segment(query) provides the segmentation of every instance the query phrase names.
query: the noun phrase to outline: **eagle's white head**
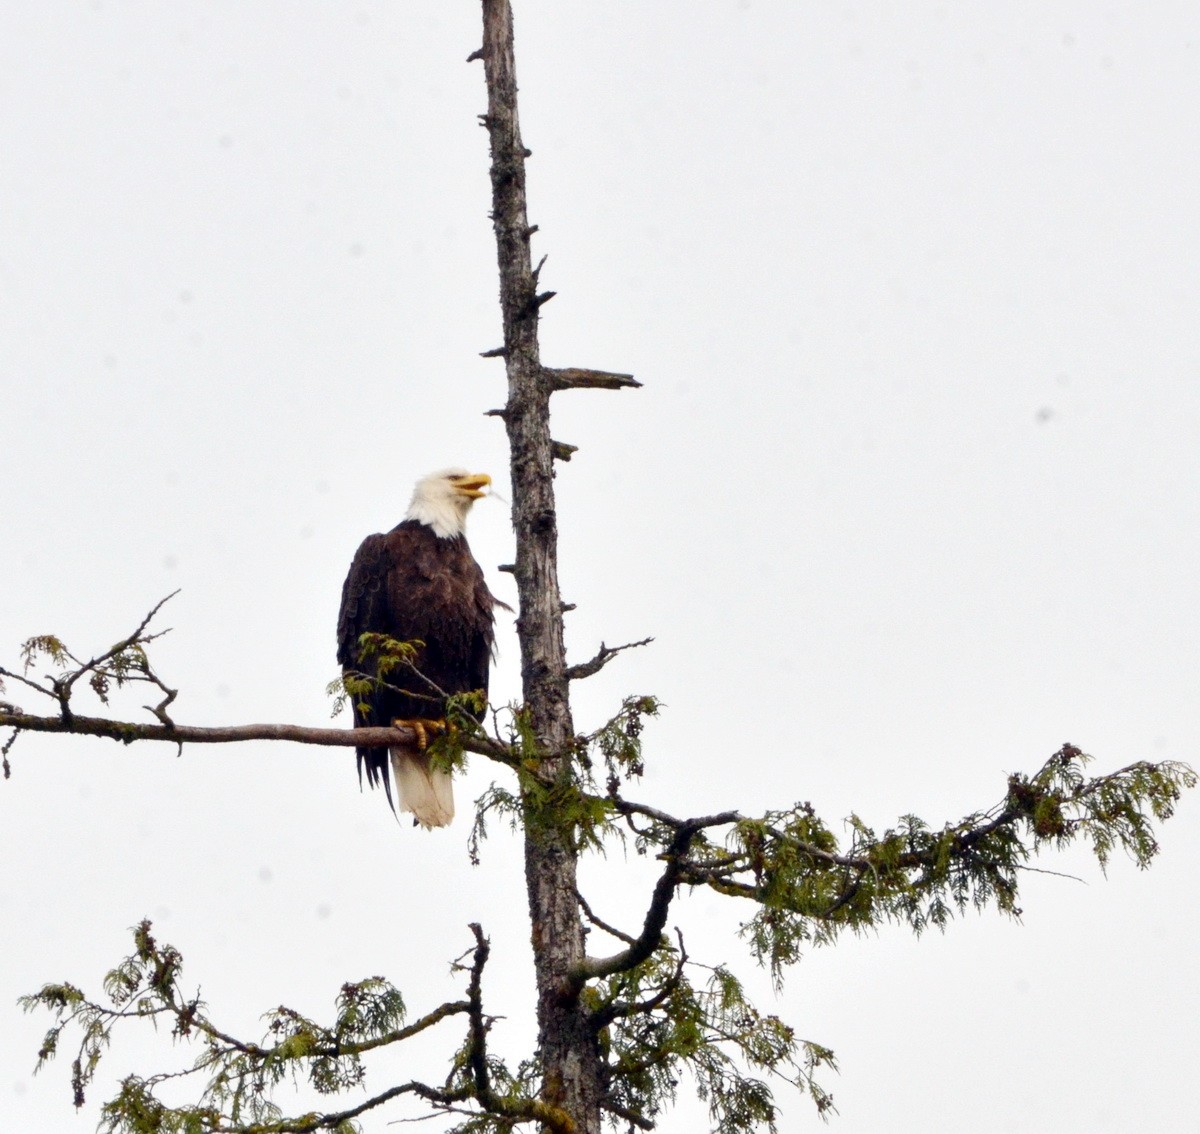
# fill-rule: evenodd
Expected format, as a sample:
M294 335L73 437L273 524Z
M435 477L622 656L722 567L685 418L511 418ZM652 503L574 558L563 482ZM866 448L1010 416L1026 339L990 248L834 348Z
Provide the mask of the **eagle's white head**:
M487 494L482 490L491 484L490 475L479 473L470 473L461 468L451 468L427 475L417 482L406 517L430 526L439 538L453 538L464 534L467 513L475 500Z

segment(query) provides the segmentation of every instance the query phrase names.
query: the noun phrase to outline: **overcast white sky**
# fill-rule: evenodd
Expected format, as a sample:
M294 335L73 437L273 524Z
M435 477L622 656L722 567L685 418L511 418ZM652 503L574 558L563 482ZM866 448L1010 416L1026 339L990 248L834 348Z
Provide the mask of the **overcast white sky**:
M649 733L643 799L680 814L811 801L833 822L854 811L879 828L912 811L937 824L999 800L1007 771L1032 770L1068 739L1112 769L1141 758L1195 759L1200 742L1199 615L1200 274L1200 22L1193 4L1030 1L959 3L518 2L518 62L537 254L546 253L545 361L634 371L644 391L560 395L554 433L582 449L558 478L570 657L650 634L657 641L577 690L576 725L592 728L629 692L656 692L669 707ZM326 722L339 588L358 540L399 520L418 475L457 462L505 478L502 364L477 357L499 341L483 110L477 3L7 3L0 10L0 492L0 664L12 665L26 636L55 631L82 653L106 647L177 586L157 656L187 723ZM498 830L477 870L466 861L467 821L432 836L396 826L381 797L360 796L349 752L265 745L185 750L23 736L0 795L0 1110L5 1128L75 1133L95 1126L102 1088L79 1117L70 1109L69 1061L30 1078L45 1019L17 1016L14 997L54 978L96 989L144 915L179 949L219 1021L249 1034L278 1002L326 1017L341 981L380 972L400 983L415 1014L456 990L445 969L478 919L495 943L486 983L499 1048L519 1059L533 1039L519 846ZM1187 798L1148 875L1116 861L1106 882L1083 856L1043 862L1087 879L1028 878L1023 925L975 915L917 943L896 928L807 957L778 1002L756 976L763 1003L839 1054L837 1133L1195 1130L1199 808ZM675 908L693 956L753 971L732 936L743 910L698 894ZM616 923L638 924L651 874L617 855L586 869L595 908ZM498 595L513 598L507 508L483 502L472 517L472 543ZM165 1037L118 1044L105 1062L111 1077L179 1060ZM450 1028L368 1085L439 1071L459 1036ZM503 626L495 699L517 694L515 636ZM786 1130L817 1126L811 1105L783 1091ZM493 776L478 760L457 788L462 812ZM701 1128L690 1101L661 1123L668 1134ZM367 1119L376 1134L403 1110Z

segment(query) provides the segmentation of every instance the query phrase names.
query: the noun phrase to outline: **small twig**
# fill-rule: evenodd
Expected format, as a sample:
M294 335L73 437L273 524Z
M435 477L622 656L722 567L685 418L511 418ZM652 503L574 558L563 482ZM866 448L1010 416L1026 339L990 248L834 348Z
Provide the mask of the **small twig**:
M434 1119L440 1118L447 1114L457 1114L478 1119L479 1111L446 1104L436 1104L437 1109L428 1114L394 1119L389 1120L388 1125L416 1124Z
M55 682L56 693L65 711L74 683L88 671L95 672L97 667L119 655L131 646L155 639L170 631L161 631L153 636L143 637L143 632L157 613L166 603L181 592L177 589L158 602L146 615L131 635L116 644L102 654L90 660L60 682ZM157 679L150 677L148 665L145 678L158 684Z
M445 702L445 696L434 685L435 693L425 693L400 686L371 674L357 670L345 670L342 678L363 679L369 680L374 690L385 690L402 694L407 697L427 702L432 706ZM400 663L411 667L411 663Z
M654 1122L621 1106L610 1099L601 1099L600 1104L601 1108L621 1119L640 1129L649 1131L657 1128Z
M177 694L156 675L150 664L144 647L170 631L166 630L151 634L145 632L149 624L165 603L178 594L178 589L155 604L132 633L102 653L84 662L51 636L42 636L28 640L23 649L26 672L38 651L48 652L54 663L63 667L64 672L57 675L48 675L49 685L44 686L22 675L0 668L0 677L10 677L56 701L59 709L59 720L69 729L75 717L70 702L74 686L86 674L92 674L90 684L103 702L107 703L107 693L110 681L115 680L118 686L134 682L153 684L167 696L157 709L151 709L163 724L168 726L172 723L165 710ZM122 656L135 647L138 653L130 656ZM9 715L20 715L11 712L11 707L0 705L0 709L10 709ZM72 670L67 665L68 661L76 667Z
M157 706L142 706L157 717L159 721L168 727L174 727L174 723L165 710L172 704L178 695L178 691L167 687L156 679L155 683L167 694Z
M576 889L575 894L585 915L591 923L618 939L629 945L636 945L636 938L612 926L598 917L592 910L580 891Z
M0 667L0 678L5 677L13 679L18 681L40 693L55 700L56 695L53 689L43 686L35 681L21 674Z
M1078 882L1084 885L1088 885L1087 880L1075 875L1069 873L1056 871L1045 868L1040 868L1018 863L1014 868L1024 873L1036 873Z
M638 641L629 643L616 647L608 647L602 642L597 654L588 661L577 665L568 667L565 674L569 680L582 679L593 675L601 670L611 659L624 650L645 646L653 642L653 636Z

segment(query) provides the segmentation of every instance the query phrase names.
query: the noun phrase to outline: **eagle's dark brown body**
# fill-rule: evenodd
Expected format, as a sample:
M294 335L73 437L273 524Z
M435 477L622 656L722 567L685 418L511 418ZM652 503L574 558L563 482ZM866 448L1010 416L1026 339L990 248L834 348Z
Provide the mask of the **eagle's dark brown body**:
M367 697L367 714L354 707L354 725L388 725L395 719L444 717L444 696L487 689L494 634L494 599L463 535L439 537L429 525L409 518L387 533L367 536L356 553L344 585L338 623L338 660L344 672L355 671L375 676L375 659L359 660L359 637L366 632L384 633L397 640L425 642L415 661L420 676L405 667L394 668L385 680L400 689L380 688ZM360 777L364 769L371 787L382 783L391 800L386 749L357 749Z

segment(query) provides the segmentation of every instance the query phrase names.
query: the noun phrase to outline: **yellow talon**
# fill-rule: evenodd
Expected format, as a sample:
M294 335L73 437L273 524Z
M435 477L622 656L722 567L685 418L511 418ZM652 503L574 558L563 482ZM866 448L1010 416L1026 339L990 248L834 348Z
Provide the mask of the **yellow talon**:
M410 728L417 734L417 751L425 751L428 744L429 734L436 734L448 732L448 722L443 718L438 719L422 718L405 719L397 718L392 721L392 727Z

